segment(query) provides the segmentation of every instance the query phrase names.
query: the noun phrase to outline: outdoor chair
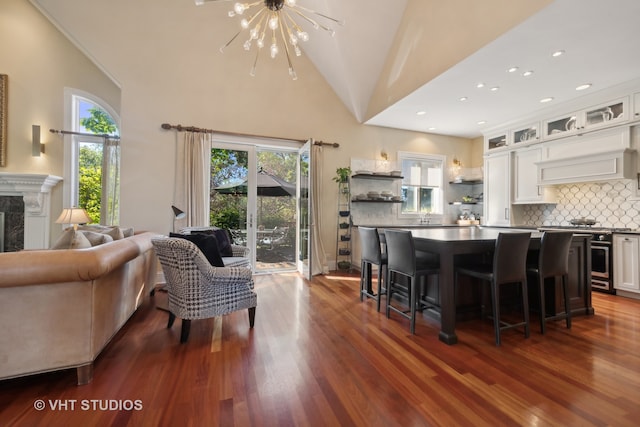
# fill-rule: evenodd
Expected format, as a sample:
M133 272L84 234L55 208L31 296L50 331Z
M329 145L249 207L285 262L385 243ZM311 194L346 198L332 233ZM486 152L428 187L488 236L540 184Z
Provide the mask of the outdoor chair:
M182 325L180 343L186 342L189 335L191 320L204 319L228 314L243 309L248 309L250 327L253 328L257 303L257 294L253 291L254 285L251 270L245 267L212 267L195 243L179 238L159 238L151 240L162 267L166 282L166 289L168 293L168 304L169 318L167 328L171 328L177 316L182 320Z

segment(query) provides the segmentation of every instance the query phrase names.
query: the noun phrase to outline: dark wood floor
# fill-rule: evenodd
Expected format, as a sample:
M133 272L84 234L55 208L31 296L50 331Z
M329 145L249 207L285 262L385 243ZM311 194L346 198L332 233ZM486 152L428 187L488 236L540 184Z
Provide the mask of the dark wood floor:
M438 326L431 320L419 319L415 336L408 335L408 321L392 315L390 320L375 310L374 301L359 302L357 277L317 277L309 284L294 274L256 276L259 299L255 328L250 331L245 310L219 319L193 321L188 344L179 345L179 320L170 331L166 329L167 313L154 308L167 296L159 293L139 310L95 362L94 381L89 385L76 387L74 370L0 381L0 425L5 426L206 426L419 426L423 425L446 426L637 426L640 421L640 301L594 293L595 316L574 318L573 329L567 330L562 322L550 325L545 336L540 335L534 318L531 339L525 340L519 331L505 331L502 347L495 347L491 322L462 322L458 326L460 344L450 347L437 340ZM139 410L111 410L109 405L126 406L139 405ZM67 402L67 410L51 409L52 403ZM35 410L36 400L44 400L45 410Z

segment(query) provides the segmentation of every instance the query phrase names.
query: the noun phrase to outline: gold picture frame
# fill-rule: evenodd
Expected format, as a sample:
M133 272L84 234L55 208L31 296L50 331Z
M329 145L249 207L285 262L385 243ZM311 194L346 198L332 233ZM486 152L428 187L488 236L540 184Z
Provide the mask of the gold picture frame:
M7 134L7 96L8 76L4 74L0 74L0 167L6 166L6 156Z

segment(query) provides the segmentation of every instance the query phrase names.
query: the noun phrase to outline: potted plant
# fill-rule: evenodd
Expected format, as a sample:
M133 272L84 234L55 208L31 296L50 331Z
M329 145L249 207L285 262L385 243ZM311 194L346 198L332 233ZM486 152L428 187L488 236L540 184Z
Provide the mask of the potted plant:
M336 168L336 176L332 179L336 182L339 183L343 183L347 182L351 174L351 170L350 167L344 167L340 168Z

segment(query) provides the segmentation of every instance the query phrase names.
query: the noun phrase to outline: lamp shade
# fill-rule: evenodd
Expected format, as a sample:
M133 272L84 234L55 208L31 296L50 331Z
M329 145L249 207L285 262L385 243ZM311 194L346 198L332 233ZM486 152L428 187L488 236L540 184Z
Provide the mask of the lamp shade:
M186 214L186 213L175 206L171 205L174 215L175 219L181 219L185 218Z
M69 208L64 208L62 212L56 221L56 223L65 224L71 224L75 225L85 223L89 223L91 220L87 213L84 209L75 207Z

